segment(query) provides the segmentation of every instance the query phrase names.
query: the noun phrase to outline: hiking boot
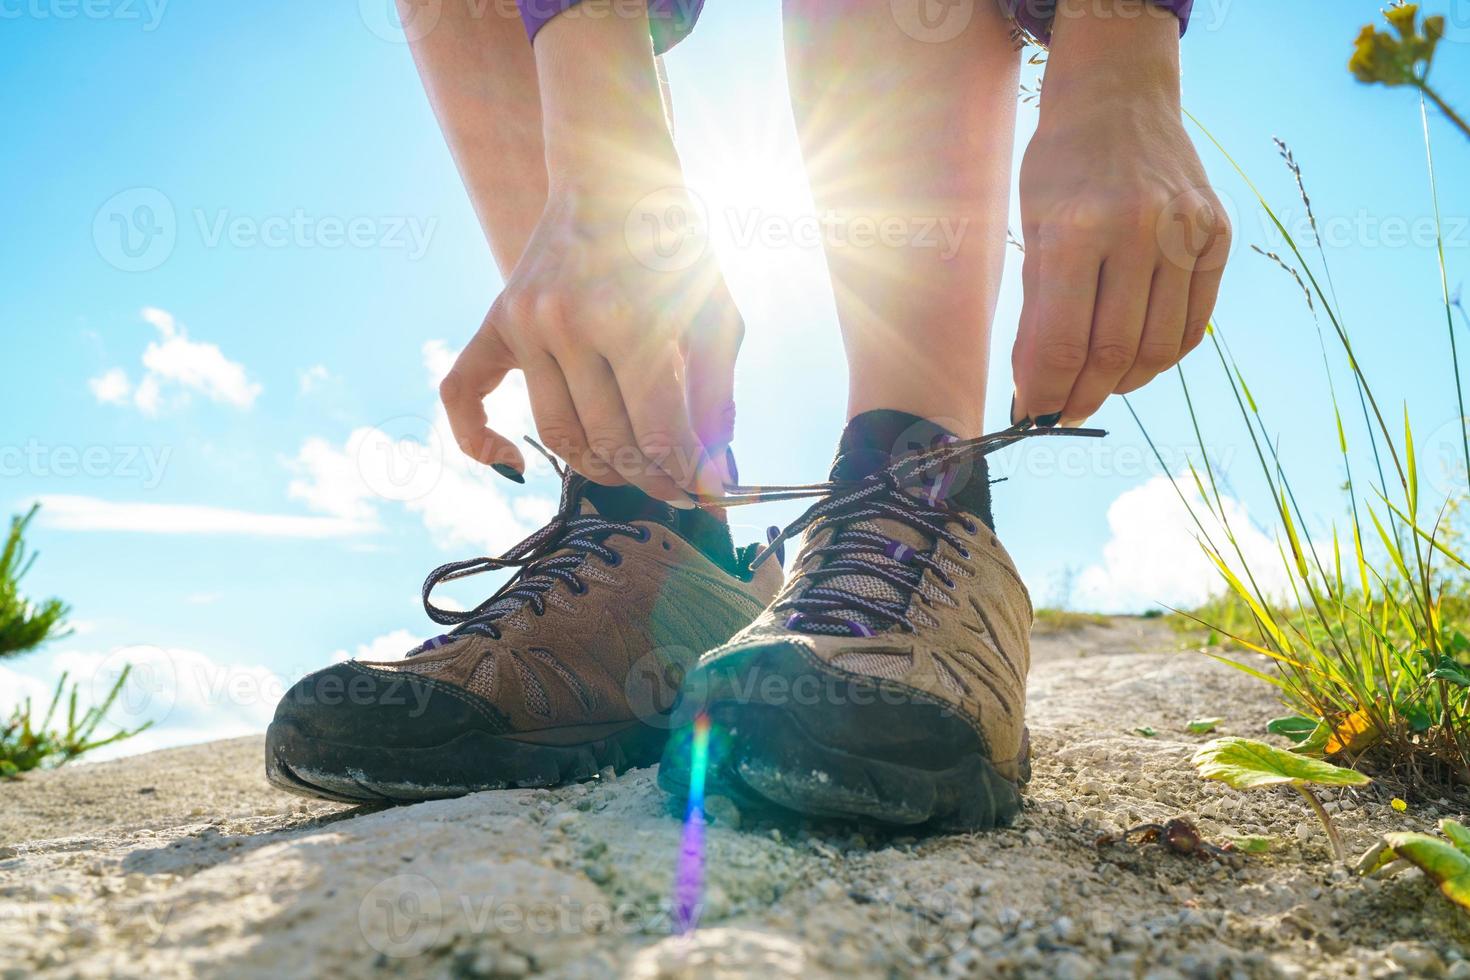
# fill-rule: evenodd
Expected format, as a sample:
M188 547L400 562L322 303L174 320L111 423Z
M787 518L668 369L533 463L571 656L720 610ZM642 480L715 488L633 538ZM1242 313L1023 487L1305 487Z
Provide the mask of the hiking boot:
M806 529L806 541L779 596L757 620L702 658L685 683L686 699L703 704L708 725L705 795L728 797L737 807L910 826L980 829L1009 824L1021 808L1020 786L1029 779L1029 749L1023 714L1033 608L1017 571L992 529L985 453L1024 435L1052 432L1019 429L962 444L939 426L906 413L881 411L862 414L847 427L825 496L786 533ZM661 763L658 781L679 800L689 798L694 725L685 725L669 740ZM779 498L799 489L764 491Z
M514 786L548 786L589 778L608 765L619 771L656 762L670 727L667 719L683 673L702 651L722 642L755 617L780 587L780 567L749 568L755 546L735 552L726 525L701 511L678 511L630 487L606 488L566 472L559 511L551 523L503 556L452 563L434 571L424 586L425 607L436 622L456 627L390 662L347 661L310 674L287 692L266 735L266 770L270 783L294 793L343 801L406 802ZM520 569L499 591L471 611L455 612L431 605L429 595L437 583L507 567Z

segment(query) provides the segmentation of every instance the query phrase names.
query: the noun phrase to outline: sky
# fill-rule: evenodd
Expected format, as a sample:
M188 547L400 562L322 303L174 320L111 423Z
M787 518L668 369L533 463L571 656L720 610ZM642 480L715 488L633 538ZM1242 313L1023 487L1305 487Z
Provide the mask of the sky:
M503 550L550 516L557 487L549 467L534 462L524 489L477 470L447 444L434 386L503 286L426 101L388 0L193 5L160 0L0 0L0 104L6 124L0 163L9 233L1 237L0 501L13 513L44 504L29 539L40 555L24 586L31 597L62 596L72 608L73 635L0 667L0 712L27 695L42 699L63 671L99 697L124 662L138 667L112 722L155 727L108 752L127 752L263 730L283 689L303 673L347 656L394 657L435 631L418 606L421 579L440 562ZM1286 139L1304 170L1346 325L1389 416L1413 418L1429 492L1448 494L1459 433L1418 104L1412 92L1360 86L1344 68L1354 36L1380 5L1356 0L1200 0L1184 48L1184 104L1236 158L1296 232L1306 216L1271 138ZM813 215L785 93L778 0L710 0L698 31L667 57L685 172L715 218L716 246L748 328L737 379L741 475L754 482L800 482L824 477L843 419L846 383L831 292L816 248L730 228L753 218L790 228ZM1178 380L1168 375L1131 399L1169 466L1155 464L1126 408L1115 398L1092 421L1113 433L1103 442L1016 448L995 460L997 526L1038 603L1123 612L1198 601L1217 587L1166 479L1198 455ZM1237 243L1216 314L1294 478L1302 507L1318 532L1343 517L1342 473L1314 322L1292 280L1248 247L1285 248L1228 162L1201 139L1201 155L1235 222ZM1269 503L1221 368L1204 348L1184 362L1208 447L1254 555L1275 553ZM1451 289L1470 273L1470 142L1432 116ZM1009 399L1008 355L1021 302L1018 253L1010 253L997 316L987 418L999 428ZM1452 103L1470 108L1470 6L1434 2L1451 18L1433 79ZM749 540L800 511L781 505L736 514L736 539ZM511 433L532 431L523 395L513 384L490 405ZM1021 106L1016 166L1037 113ZM452 595L475 603L495 582L475 581Z

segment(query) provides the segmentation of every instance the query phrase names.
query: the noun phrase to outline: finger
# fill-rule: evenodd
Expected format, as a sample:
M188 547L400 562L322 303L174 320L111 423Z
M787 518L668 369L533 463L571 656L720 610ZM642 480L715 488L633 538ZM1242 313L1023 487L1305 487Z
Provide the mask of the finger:
M1015 378L1022 414L1033 419L1061 412L1076 380L1086 363L1101 263L1097 256L1071 247L1043 246L1038 256L1033 283L1024 301L1032 309L1029 322L1023 317L1021 345Z
M607 469L620 478L615 483L627 481L653 497L673 503L687 503L688 497L673 480L646 457L639 447L628 412L612 369L605 359L589 354L560 361L590 451L577 469L593 481L610 485Z
M1190 272L1171 262L1166 262L1155 269L1149 294L1148 312L1134 365L1121 380L1115 390L1121 394L1136 390L1178 361L1184 334L1191 280Z
M495 468L504 475L503 466L520 476L525 471L525 460L514 443L489 427L483 399L498 387L510 369L516 366L509 352L490 329L487 323L461 353L449 372L440 382L439 391L455 441L463 452L480 462Z
M689 418L695 433L703 445L713 452L721 451L733 441L735 418L734 385L736 359L743 339L745 325L732 304L720 303L712 313L698 318L691 324L685 343L685 386Z
M1210 236L1209 243L1194 267L1190 286L1185 327L1180 353L1181 358L1195 348L1203 338L1217 301L1231 244L1231 231L1228 221L1221 216Z
M585 476L584 468L589 455L588 440L583 430L565 378L560 367L553 358L545 354L529 358L524 369L529 399L539 439L546 448ZM607 467L598 463L604 482L611 485L623 482Z
M1074 384L1062 413L1063 424L1080 423L1096 412L1134 363L1147 313L1153 258L1151 252L1122 252L1104 261L1089 342L1086 364Z
M627 359L612 365L631 424L636 444L645 458L679 486L687 490L715 494L722 492L722 480L718 471L710 466L705 447L692 428L686 404L682 362L672 350L664 358Z

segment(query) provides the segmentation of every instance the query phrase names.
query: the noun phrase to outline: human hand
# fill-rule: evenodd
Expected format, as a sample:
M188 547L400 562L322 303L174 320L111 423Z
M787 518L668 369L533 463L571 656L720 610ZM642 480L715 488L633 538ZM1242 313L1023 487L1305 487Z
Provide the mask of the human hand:
M1077 424L1095 412L1109 394L1133 391L1182 359L1202 339L1217 297L1231 241L1229 220L1182 125L1178 89L1178 22L1171 14L1145 13L1118 0L1117 7L1135 11L1131 17L1099 10L1108 0L1068 1L1059 10L1042 98L1040 123L1023 161L1020 186L1026 252L1023 267L1024 302L1013 358L1018 418L1059 414L1063 424Z
M554 189L545 211L506 287L439 387L454 435L462 451L515 480L524 472L524 458L512 442L493 429L482 402L514 368L523 370L540 440L581 474L604 486L630 483L661 500L687 505L687 490L718 495L728 475L723 454L733 430L733 368L744 328L712 255L700 254L685 267L671 268L641 261L628 233L647 197L634 191ZM665 188L653 194L663 207L691 207L680 188Z

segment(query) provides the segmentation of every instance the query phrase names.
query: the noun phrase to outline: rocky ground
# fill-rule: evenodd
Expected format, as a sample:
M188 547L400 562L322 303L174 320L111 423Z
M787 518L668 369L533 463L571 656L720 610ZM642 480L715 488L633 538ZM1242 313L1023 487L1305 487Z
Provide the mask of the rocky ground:
M1470 977L1470 920L1444 901L1418 872L1366 883L1333 866L1325 840L1301 802L1286 791L1242 795L1197 778L1186 760L1203 737L1185 733L1191 718L1221 716L1221 732L1259 736L1277 709L1263 686L1198 654L1178 651L1179 640L1156 621L1119 620L1037 638L1029 708L1036 760L1027 809L1016 828L991 834L914 839L863 828L716 824L707 830L708 886L701 928L690 937L670 938L668 907L681 823L667 813L649 769L566 789L510 791L380 811L313 803L275 792L262 779L262 739L247 738L68 768L0 786L0 976L294 976L299 975L744 977L937 975L1077 978ZM1181 857L1157 847L1097 846L1100 833L1181 815L1194 819L1209 839L1244 832L1274 837L1272 853L1222 863ZM1354 853L1387 829L1421 829L1467 808L1463 800L1393 812L1376 786L1328 803Z

